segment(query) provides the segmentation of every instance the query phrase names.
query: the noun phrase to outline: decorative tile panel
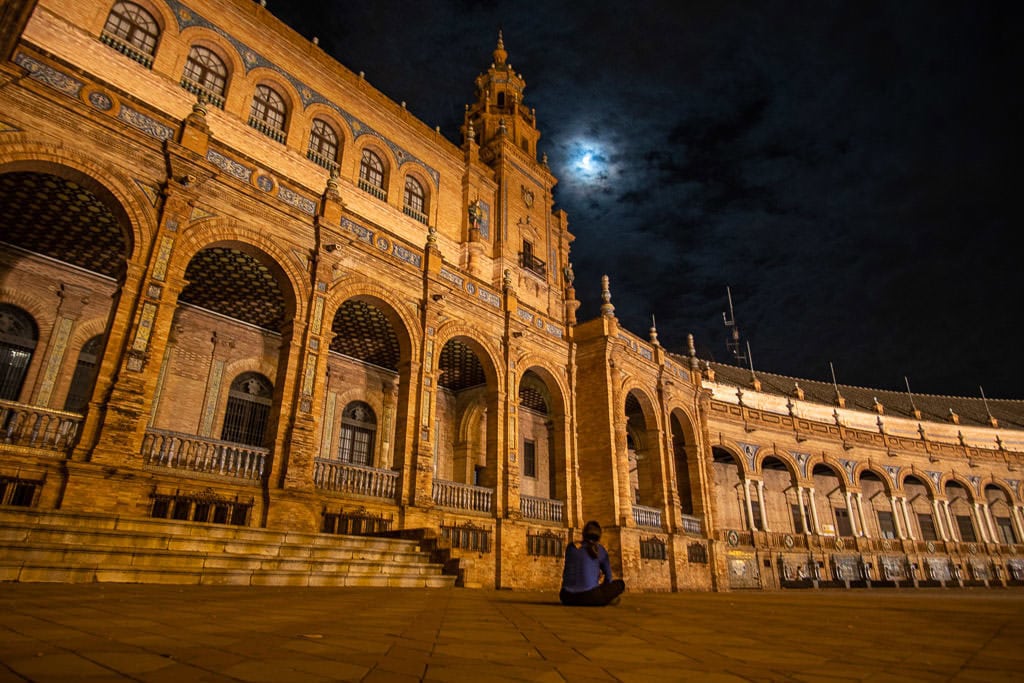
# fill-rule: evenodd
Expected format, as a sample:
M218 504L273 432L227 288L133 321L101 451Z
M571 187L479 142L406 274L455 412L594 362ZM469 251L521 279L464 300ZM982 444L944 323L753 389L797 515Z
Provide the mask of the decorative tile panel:
M454 284L461 288L463 287L465 281L463 277L442 267L439 274L441 278Z
M231 176L248 183L253 173L253 169L223 155L212 149L208 149L207 159L226 173Z
M200 430L200 436L211 436L213 431L213 422L225 366L225 361L221 360L216 360L212 365L206 394L205 407Z
M374 242L373 237L374 233L370 230L344 217L341 220L341 227L351 232L361 241L370 244Z
M68 318L61 317L51 345L51 349L46 368L37 399L39 405L48 406L59 370L63 362L71 330L75 321Z
M501 307L501 301L498 296L491 292L481 288L477 297L492 306L499 308Z
M127 106L122 105L117 117L120 120L159 140L167 140L174 138L174 130L167 126L158 122L152 118Z
M154 322L157 309L156 305L149 302L144 303L137 331L132 347L133 350L142 352L146 351Z
M748 467L748 471L753 472L755 468L756 456L760 448L760 445L739 442L744 457Z
M20 52L14 57L14 62L25 69L31 78L48 86L68 96L77 98L84 84L80 81L32 58L24 53Z
M298 194L286 187L279 186L277 197L287 204L309 215L316 215L316 203L312 200Z
M391 252L393 256L418 268L422 266L422 255L415 253L401 245L393 243Z
M165 281L167 268L174 242L172 238L164 236L161 241L153 271L153 278L161 282Z
M801 473L804 478L808 477L808 471L807 467L810 457L809 453L790 451L790 453L798 463Z

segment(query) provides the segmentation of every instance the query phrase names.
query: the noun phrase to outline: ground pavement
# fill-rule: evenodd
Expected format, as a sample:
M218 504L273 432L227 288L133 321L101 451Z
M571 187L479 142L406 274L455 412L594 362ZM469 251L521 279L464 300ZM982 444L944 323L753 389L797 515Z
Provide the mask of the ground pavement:
M1024 590L929 590L836 592L625 594L619 605L603 608L563 608L552 593L443 589L387 589L117 585L0 584L0 681L121 680L154 681L472 681L702 681L1024 681Z

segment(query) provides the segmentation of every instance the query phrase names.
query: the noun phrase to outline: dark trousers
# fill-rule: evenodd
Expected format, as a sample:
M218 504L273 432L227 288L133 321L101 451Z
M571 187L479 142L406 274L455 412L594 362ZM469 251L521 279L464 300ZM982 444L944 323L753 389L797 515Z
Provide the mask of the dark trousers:
M625 589L624 581L620 579L604 583L591 590L582 592L570 592L563 589L560 593L559 598L563 605L570 606L605 606L619 596Z

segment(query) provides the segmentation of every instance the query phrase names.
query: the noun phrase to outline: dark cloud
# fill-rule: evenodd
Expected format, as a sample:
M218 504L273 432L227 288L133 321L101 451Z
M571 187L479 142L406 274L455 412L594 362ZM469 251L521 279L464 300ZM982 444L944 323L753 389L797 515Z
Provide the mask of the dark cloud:
M291 2L271 9L354 71L365 70L370 82L455 141L475 75L488 66L497 28L502 27L511 63L528 80L527 103L536 108L551 168L560 179L555 198L569 213L582 318L598 315L600 274L610 274L617 316L642 337L656 314L661 342L680 351L690 331L706 355L727 361L721 317L726 285L732 286L740 325L762 369L825 380L830 359L843 382L899 389L906 374L918 392L973 394L982 383L990 395L1020 396L1022 375L1015 324L1022 294L1011 237L1020 224L1021 145L1016 130L1022 117L1020 14L1015 4L902 2L650 2L636 3L388 2L366 3ZM581 166L580 151L592 146L591 166Z

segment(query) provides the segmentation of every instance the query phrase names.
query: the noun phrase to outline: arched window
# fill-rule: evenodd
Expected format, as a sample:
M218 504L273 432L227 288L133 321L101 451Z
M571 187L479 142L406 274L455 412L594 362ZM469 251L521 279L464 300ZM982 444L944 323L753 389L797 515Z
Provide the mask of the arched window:
M338 145L338 137L332 126L321 119L314 119L309 142L309 148L307 152L307 157L328 170L332 170L337 167Z
M221 440L256 446L264 446L266 427L272 403L273 385L265 376L254 372L248 372L240 375L233 381L229 391L229 396L221 436Z
M286 106L283 97L271 87L264 85L257 85L252 102L249 123L253 127L280 142L284 142L284 134L286 119Z
M374 444L376 432L376 419L372 408L366 403L359 401L348 403L343 412L338 458L343 462L359 465L368 466L372 465Z
M0 304L0 399L17 401L19 397L38 339L38 329L31 315L22 309L9 304Z
M88 340L81 349L64 407L65 411L80 413L84 412L91 396L98 368L100 352L103 340L102 335L97 335Z
M205 96L209 102L218 107L223 108L227 77L227 69L223 61L211 50L202 46L196 45L191 47L185 66L181 84L184 88L195 94Z
M359 187L383 200L387 199L387 193L385 187L385 167L379 156L370 150L363 150L360 164Z
M140 6L130 2L117 2L112 7L101 35L104 42L146 66L151 66L160 34L159 27L152 15Z
M410 216L424 223L427 223L425 193L422 185L413 176L406 176L403 203L405 213Z

